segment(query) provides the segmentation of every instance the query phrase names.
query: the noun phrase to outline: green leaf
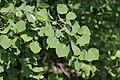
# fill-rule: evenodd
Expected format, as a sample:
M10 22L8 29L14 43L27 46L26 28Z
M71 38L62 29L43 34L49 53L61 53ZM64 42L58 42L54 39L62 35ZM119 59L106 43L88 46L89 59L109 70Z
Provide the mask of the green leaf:
M17 13L16 11L16 16L21 17L22 17L23 14L22 11L18 11Z
M0 73L4 71L4 70L3 66L0 66Z
M25 42L32 41L30 40L34 39L26 34L22 34L21 37Z
M32 52L36 54L37 53L39 53L42 48L40 47L38 42L36 41L31 43L30 44L30 48Z
M42 3L42 5L41 3L39 7L42 8L48 8L50 6L48 4L44 3Z
M48 13L46 9L41 9L37 14L40 16L46 16Z
M0 45L5 49L9 48L11 45L11 40L6 36L8 35L1 35L0 38Z
M47 24L49 25L46 25L46 27L41 27L39 32L38 33L39 36L43 36L44 34L49 37L54 37L54 30L53 30L51 25Z
M25 30L26 28L25 22L21 20L15 24L14 28L17 29L18 32L21 32Z
M14 5L11 3L8 4L4 7L1 8L0 12L4 12L2 13L6 12L5 13L9 12L13 12L14 10Z
M55 37L59 38L60 36L63 37L64 37L63 33L61 32L62 31L57 29L55 33Z
M74 12L70 12L66 15L66 19L71 20L73 20L77 17L75 13Z
M81 67L84 72L85 70L85 73L88 77L90 74L90 70L91 72L92 68L90 65L84 63L83 62Z
M42 67L34 67L32 70L32 71L37 72L43 72L44 70L44 68Z
M16 7L16 12L18 12L25 9L26 3L22 3L22 5L17 8Z
M120 58L120 51L117 51L115 55L116 57Z
M89 28L86 26L81 26L83 27L79 28L78 33L80 34L84 34L91 35Z
M46 36L53 37L54 35L54 31L51 27L45 34Z
M78 30L80 27L77 21L75 21L74 26L73 24L71 34L73 35L78 32Z
M74 55L80 55L81 52L79 48L72 42L71 41L71 46L74 53Z
M58 4L57 7L57 12L60 14L66 14L68 11L68 9L66 5L64 4Z
M46 27L41 27L39 32L38 30L38 35L40 36L44 36L45 31L46 33L47 28Z
M85 55L86 57L87 52L88 51L84 50L80 53L79 60L85 60Z
M25 12L33 12L33 9L36 7L34 6L27 5L24 9Z
M88 54L86 54L85 59L88 61L98 60L99 58L99 53L98 49L94 48L90 48L88 51Z
M68 24L66 25L72 26L72 24L70 20L66 20L65 24Z
M82 63L80 63L77 59L74 63L75 69L78 71L81 69Z
M50 24L46 22L46 27L45 34L46 36L53 37L54 35L54 30L53 30L51 25Z
M65 44L59 44L56 48L56 52L59 58L60 57L67 57L69 53L70 50L69 49Z
M41 21L47 21L48 19L48 15L44 15L46 16L37 16L37 19Z
M59 45L57 44L61 44L60 43L56 37L48 37L47 40L47 44L48 44L50 48L55 48Z
M2 31L0 33L5 34L7 34L11 27L10 25Z
M26 12L26 16L29 22L33 22L33 24L36 20L35 16L31 14L27 13Z
M84 46L84 45L89 43L90 39L90 35L86 35L86 33L84 36L84 34L80 37L79 38L77 41L77 44L80 44L80 46Z
M3 80L3 77L0 77L0 80Z

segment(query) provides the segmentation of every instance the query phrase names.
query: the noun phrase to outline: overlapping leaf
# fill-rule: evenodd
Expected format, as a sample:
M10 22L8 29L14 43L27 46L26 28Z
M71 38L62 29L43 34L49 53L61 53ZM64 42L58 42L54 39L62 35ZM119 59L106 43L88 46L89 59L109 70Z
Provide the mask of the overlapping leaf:
M32 52L36 54L37 53L39 53L41 49L42 49L37 41L30 43L30 48Z
M26 28L25 22L21 20L15 24L14 29L17 29L18 32L21 32L25 30Z
M67 57L69 53L70 49L64 44L59 44L56 48L56 53L58 56L59 57Z

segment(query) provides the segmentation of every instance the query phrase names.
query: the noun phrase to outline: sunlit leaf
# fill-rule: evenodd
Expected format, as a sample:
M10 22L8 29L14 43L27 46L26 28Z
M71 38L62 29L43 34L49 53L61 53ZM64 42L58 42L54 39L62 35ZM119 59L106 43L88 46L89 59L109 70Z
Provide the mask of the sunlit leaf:
M57 7L57 12L60 14L66 14L68 11L68 9L66 5L64 4L58 4Z
M77 41L77 44L80 44L80 46L84 46L84 45L89 43L90 39L90 36L85 34L86 35L83 35L80 37L79 38Z
M85 59L88 61L98 60L99 58L99 53L98 49L94 48L91 48L87 51L89 52L85 55Z
M66 19L71 20L73 20L77 17L75 13L74 12L70 12L66 15Z
M75 69L78 71L81 69L82 63L77 60L74 62Z
M74 53L74 55L80 55L81 52L79 48L72 42L71 41L71 46Z
M15 24L14 28L17 29L18 32L21 32L25 30L26 28L25 22L21 20Z
M60 44L57 38L53 37L48 37L47 42L47 43L50 47L51 48L55 48Z
M3 66L0 66L0 73L4 71L4 70Z
M30 43L30 48L32 52L36 54L37 53L39 53L41 49L42 49L37 41Z
M0 45L5 49L9 48L11 45L11 40L6 36L8 35L1 35L0 38Z
M30 41L31 39L32 41L32 37L28 36L27 34L23 34L22 36L21 34L21 38L26 42Z
M44 71L43 67L34 67L32 70L35 72L40 72Z
M75 21L74 26L73 24L71 34L73 35L78 32L78 30L80 27L77 21Z
M27 13L26 12L26 16L29 22L33 22L33 24L36 20L36 17L34 15Z
M69 53L70 50L69 49L65 44L59 44L56 48L56 53L58 56L59 57L67 57Z
M48 4L44 3L42 3L42 5L41 3L39 7L42 8L48 8L50 6Z

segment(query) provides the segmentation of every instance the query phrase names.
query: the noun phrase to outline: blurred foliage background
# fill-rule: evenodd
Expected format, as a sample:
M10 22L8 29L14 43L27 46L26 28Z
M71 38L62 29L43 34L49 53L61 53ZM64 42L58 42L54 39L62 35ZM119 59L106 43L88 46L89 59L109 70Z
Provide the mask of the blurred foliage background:
M91 32L91 39L89 44L84 47L87 48L96 47L100 52L100 59L97 61L93 61L92 63L96 66L97 70L94 76L89 76L88 80L119 80L120 78L120 0L0 0L2 4L0 4L0 7L4 6L7 2L10 2L17 3L16 6L20 6L21 3L25 1L27 4L32 5L38 5L42 3L47 3L49 6L48 10L49 9L51 14L54 18L55 20L57 17L56 6L59 4L66 4L70 10L75 12L77 16L77 21L79 22L80 26L87 25L89 28ZM70 67L65 63L67 63L65 60L61 59L56 59L55 56L57 55L50 55L46 62L44 57L49 55L44 55L44 54L40 56L43 57L40 62L42 63L42 65L46 67L46 66L50 68L44 75L46 77L50 76L54 77L58 77L59 76L54 76L57 75L58 75L66 80L83 80L81 76L77 76L78 73L77 73ZM58 70L61 69L61 65L65 66L66 69L68 69L68 71L66 74ZM0 21L0 26L2 26L4 21ZM70 78L69 78L65 75L67 74L71 76ZM52 80L57 80L57 78L56 78ZM51 74L56 74L54 75L50 75ZM42 52L46 53L45 51ZM63 64L58 64L61 63ZM60 80L62 80L61 78ZM14 74L14 71L13 72Z

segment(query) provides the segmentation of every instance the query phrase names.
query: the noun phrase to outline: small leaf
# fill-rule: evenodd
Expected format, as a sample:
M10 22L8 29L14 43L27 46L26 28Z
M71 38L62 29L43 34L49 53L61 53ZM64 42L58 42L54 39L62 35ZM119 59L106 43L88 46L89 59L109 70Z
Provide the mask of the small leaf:
M0 10L0 12L4 12L2 13L6 12L5 13L9 12L13 12L14 10L14 5L11 3L7 4L4 8L3 6Z
M55 33L55 37L59 38L60 36L63 37L64 37L63 33L59 30L57 29Z
M24 34L20 36L22 37L21 38L26 42L31 41L33 38L27 35L28 34Z
M71 46L74 53L74 55L80 55L80 51L81 52L79 48L72 42L71 41Z
M35 72L43 72L44 71L43 67L34 67L32 70Z
M59 58L60 57L67 57L69 53L70 50L69 49L65 44L59 44L56 48L56 52Z
M80 34L84 34L91 35L89 28L86 26L81 26L83 27L79 28L78 33Z
M4 70L3 66L0 66L0 73L4 71Z
M34 6L27 5L24 9L25 12L33 12L33 9L36 7Z
M6 36L8 35L1 35L0 38L0 45L5 49L9 48L11 45L11 40Z
M54 35L54 30L51 28L50 27L48 31L46 31L45 35L51 37L55 36Z
M21 17L22 17L23 14L22 11L18 11L17 13L16 11L16 16Z
M48 8L50 6L48 4L44 3L42 3L42 5L41 3L39 7L42 8Z
M25 9L26 3L22 3L22 5L17 8L16 7L16 12L18 12Z
M66 19L71 20L73 20L77 17L75 13L71 12L70 12L66 15Z
M90 36L85 34L86 35L83 35L80 37L79 38L77 41L77 44L80 44L80 46L84 46L84 45L89 43L90 39Z
M41 9L37 14L40 16L46 16L48 13L46 9Z
M33 22L33 24L36 20L35 16L31 14L27 13L26 12L26 16L29 22Z
M59 45L57 44L60 44L57 38L53 37L49 37L48 36L47 43L50 47L51 48L55 48Z
M40 47L38 42L36 41L31 43L30 44L30 48L32 52L36 54L37 53L39 53L42 48Z
M88 54L86 54L85 59L88 61L98 60L99 58L99 53L98 49L94 48L90 48L88 51Z
M89 65L84 63L83 62L81 67L83 71L84 71L87 76L91 75L90 74L91 69L92 71L92 67Z
M80 53L79 60L85 60L85 55L86 57L87 52L88 51L84 50Z
M64 4L58 4L57 7L57 12L60 14L66 14L68 11L68 9L66 5Z
M9 29L10 31L11 26L10 25L2 31L0 33L4 34L8 33Z
M15 24L14 28L17 29L18 32L21 32L25 30L26 29L25 22L21 20Z
M77 59L74 63L75 69L78 71L81 69L82 63L80 63Z
M51 25L46 22L46 26L44 27L46 27L45 34L46 36L53 37L54 35L54 30L53 30Z
M3 77L0 77L0 80L3 80Z
M116 57L120 58L120 51L117 51L115 55Z
M46 27L41 27L39 32L38 30L38 35L40 36L44 36L44 34L46 31L47 30Z
M80 27L77 21L75 21L74 26L73 24L71 34L73 35L78 32L78 30Z

